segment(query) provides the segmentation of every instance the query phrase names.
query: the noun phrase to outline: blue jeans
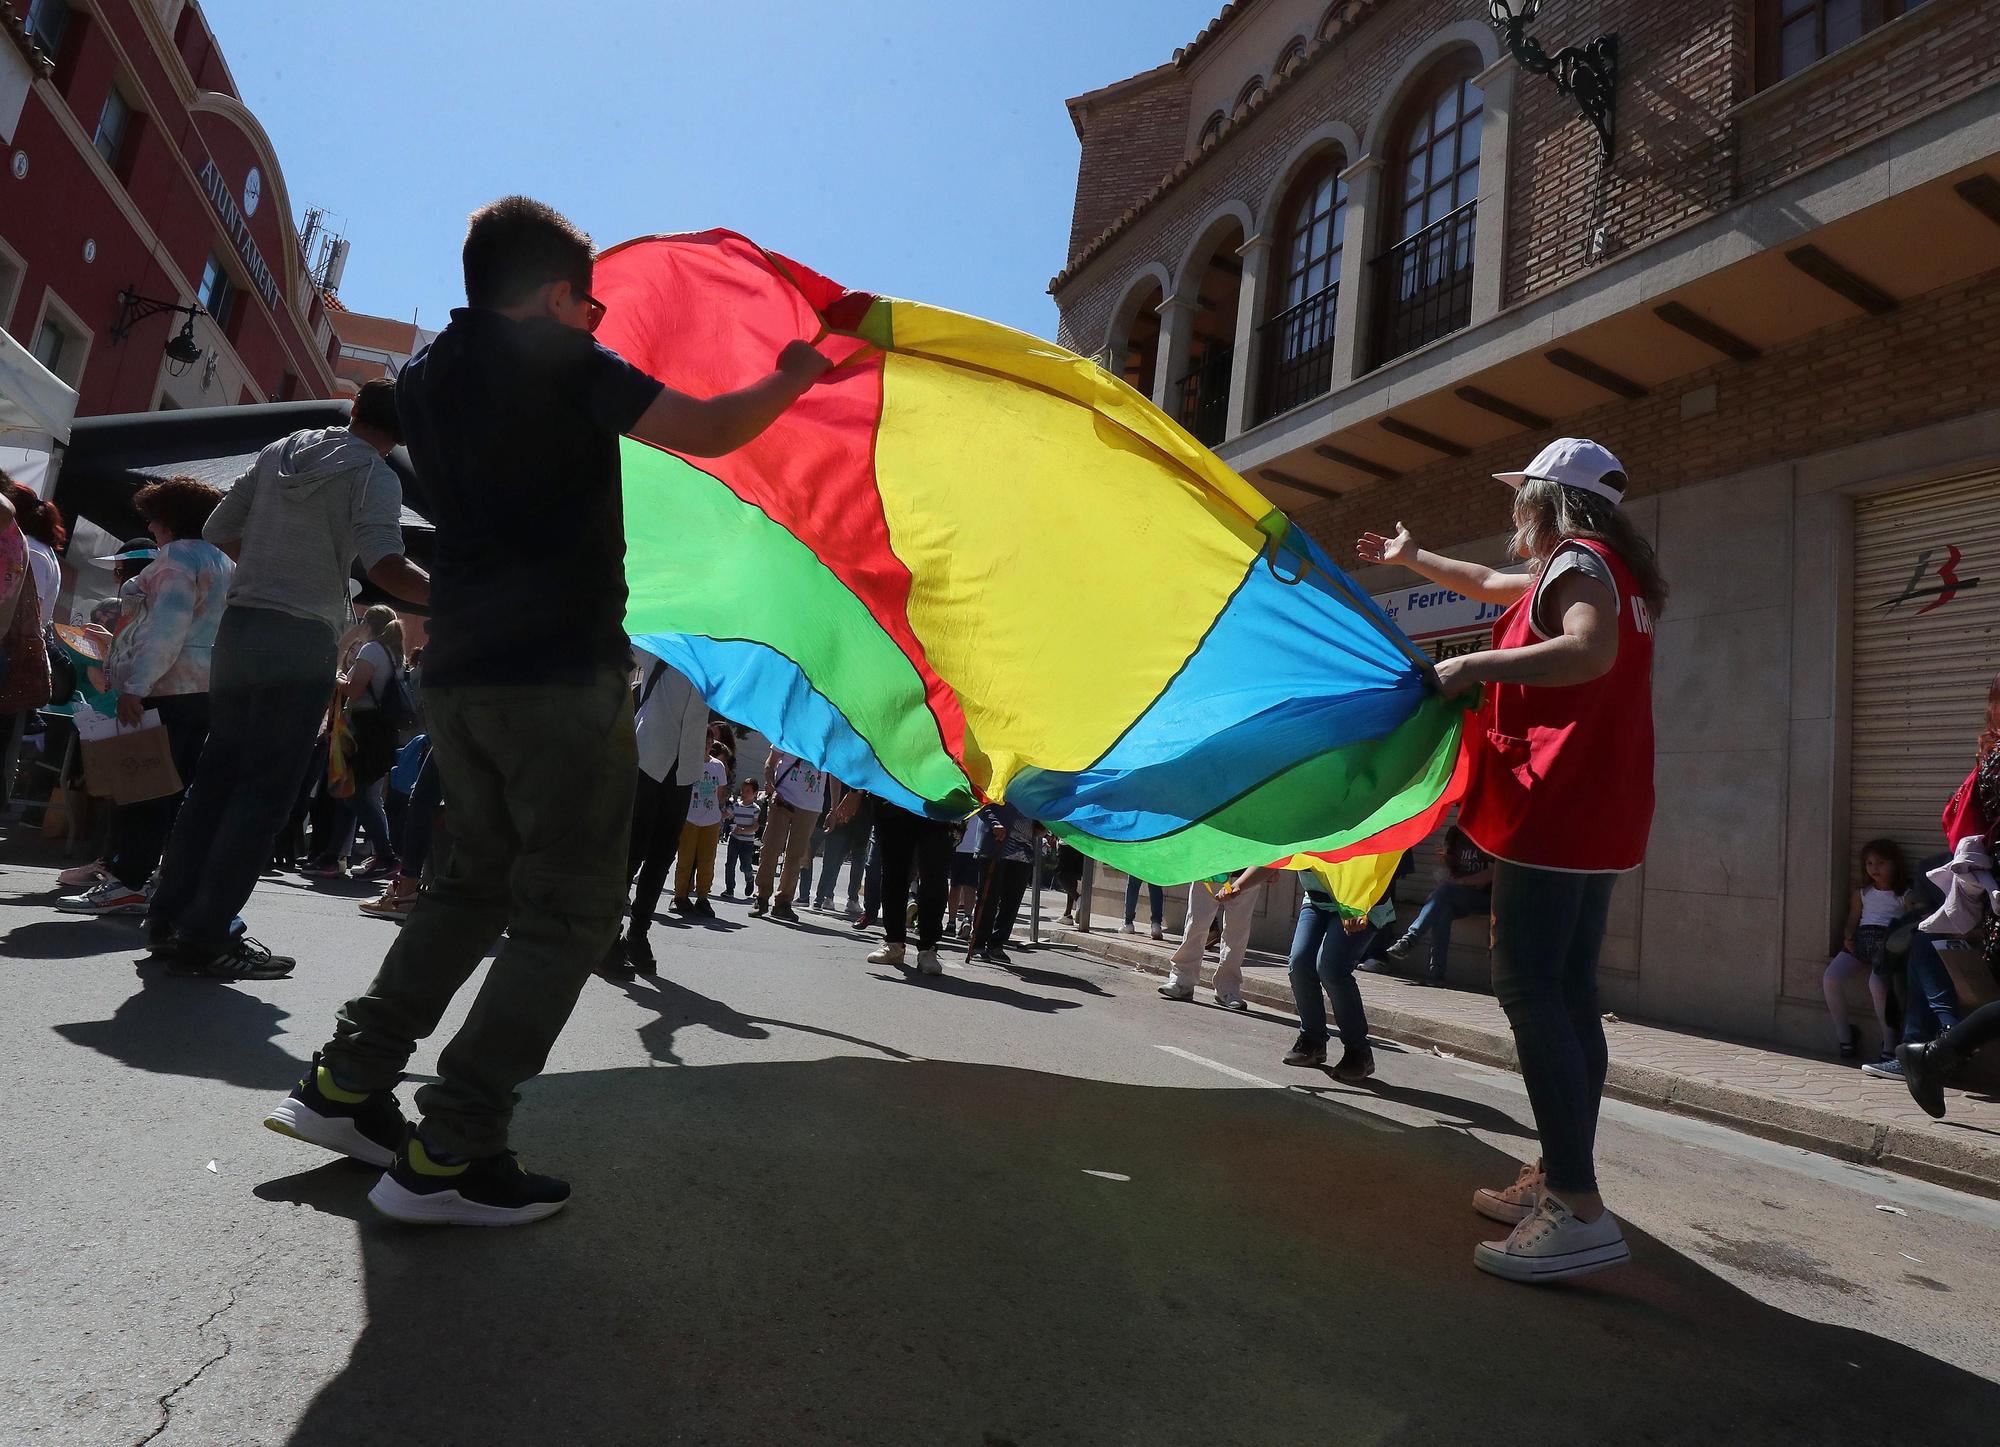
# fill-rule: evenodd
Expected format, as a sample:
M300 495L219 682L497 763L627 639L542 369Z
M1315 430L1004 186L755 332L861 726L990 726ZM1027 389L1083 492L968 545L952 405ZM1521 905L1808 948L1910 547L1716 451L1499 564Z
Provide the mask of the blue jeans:
M1954 985L1931 937L1919 932L1913 935L1907 961L1909 988L1905 1009L1903 1042L1909 1044L1927 1043L1960 1023L1959 1003Z
M437 812L442 802L442 784L436 761L427 753L412 786L404 815L399 849L400 873L405 878L420 879L429 861Z
M1380 932L1370 927L1354 934L1346 934L1340 914L1305 904L1301 909L1289 958L1290 981L1305 1041L1317 1049L1329 1039L1322 990L1332 1002L1334 1019L1343 1045L1354 1050L1368 1044L1368 1023L1361 994L1353 979L1355 970Z
M1128 877L1125 910L1125 925L1130 928L1135 923L1140 888L1143 882L1136 877ZM1162 925L1164 912L1164 891L1163 886L1148 884L1151 923L1156 929Z
M1442 980L1447 972L1452 927L1460 917L1488 914L1491 906L1492 891L1490 886L1469 886L1446 880L1437 885L1407 932L1408 936L1421 937L1428 934L1430 943L1428 974L1432 980Z
M844 865L849 867L847 902L851 907L859 903L865 876L870 833L866 824L829 831L825 837L824 856L819 875L819 885L815 903L823 909L831 905L838 890L839 875Z
M272 853L274 841L291 814L302 777L333 695L337 640L327 624L267 609L231 606L225 611L214 646L209 699L209 737L200 769L176 819L148 920L150 926L171 926L197 948L220 948Z
M1595 1192L1594 1142L1608 1061L1597 992L1597 967L1616 875L1559 872L1498 861L1493 889L1495 932L1492 984L1514 1033L1519 1062L1539 1134L1548 1188L1555 1191Z
M732 835L727 842L725 876L726 893L735 894L739 867L746 895L753 892L757 862L757 840L754 835Z
M375 861L379 865L395 865L396 856L386 811L387 774L366 785L357 783L354 794L338 802L333 836L335 841L332 859L353 858L354 847L359 836L365 832Z

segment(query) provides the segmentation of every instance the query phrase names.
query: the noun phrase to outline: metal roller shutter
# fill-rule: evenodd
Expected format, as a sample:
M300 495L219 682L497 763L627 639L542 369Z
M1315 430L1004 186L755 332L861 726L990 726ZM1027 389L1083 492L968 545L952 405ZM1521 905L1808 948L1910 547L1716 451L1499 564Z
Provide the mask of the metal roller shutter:
M1886 835L1900 841L1913 864L1945 847L1938 820L1942 807L1970 767L1991 681L2000 667L2000 471L1865 497L1856 502L1854 536L1851 798L1853 851L1868 839Z

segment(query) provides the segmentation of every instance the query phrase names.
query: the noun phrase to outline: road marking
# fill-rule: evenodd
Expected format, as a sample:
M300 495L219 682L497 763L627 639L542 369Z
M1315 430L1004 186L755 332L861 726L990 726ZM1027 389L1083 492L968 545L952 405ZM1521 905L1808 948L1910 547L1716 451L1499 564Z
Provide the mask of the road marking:
M1404 1127L1375 1117L1366 1111L1324 1099L1311 1092L1253 1074L1174 1046L1156 1044L1155 1048L1256 1087L1280 1091L1293 1098L1335 1114L1343 1119L1383 1133L1401 1133Z
M1128 1183L1133 1179L1129 1175L1108 1171L1085 1169L1082 1173L1089 1176L1109 1181L1123 1183Z

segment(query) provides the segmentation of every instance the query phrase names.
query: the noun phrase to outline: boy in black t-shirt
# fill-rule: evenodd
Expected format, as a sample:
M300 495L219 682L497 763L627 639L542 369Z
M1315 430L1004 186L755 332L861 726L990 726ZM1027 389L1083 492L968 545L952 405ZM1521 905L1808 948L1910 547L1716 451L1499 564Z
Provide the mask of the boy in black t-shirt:
M722 455L757 437L830 367L803 341L787 346L769 377L738 392L701 400L670 390L590 338L605 310L590 294L594 255L589 237L547 205L511 196L474 213L463 250L468 306L401 373L396 394L404 435L437 531L424 701L433 748L451 810L455 847L366 992L339 1012L335 1034L291 1095L266 1120L272 1128L388 1168L369 1198L382 1212L402 1221L504 1225L544 1218L566 1204L567 1184L524 1171L506 1149L516 1087L540 1072L584 982L620 931L636 758L628 669L619 438L623 434L689 455ZM503 931L506 936L466 1024L440 1056L438 1081L416 1092L423 1123L409 1131L392 1092L417 1042L427 1037Z

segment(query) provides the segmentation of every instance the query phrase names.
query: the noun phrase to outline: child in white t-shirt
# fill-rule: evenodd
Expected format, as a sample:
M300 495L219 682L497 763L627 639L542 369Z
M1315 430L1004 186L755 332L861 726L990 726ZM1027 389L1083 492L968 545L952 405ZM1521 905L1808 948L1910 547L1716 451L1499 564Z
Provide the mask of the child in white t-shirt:
M715 915L709 900L724 811L724 795L729 781L725 745L717 743L711 745L703 773L692 784L688 814L677 854L675 895L670 907L673 913L713 919Z
M736 795L729 804L724 821L726 844L725 887L723 898L728 899L736 897L736 881L740 870L746 896L751 892L758 860L758 845L764 814L756 780L746 779L740 782Z

